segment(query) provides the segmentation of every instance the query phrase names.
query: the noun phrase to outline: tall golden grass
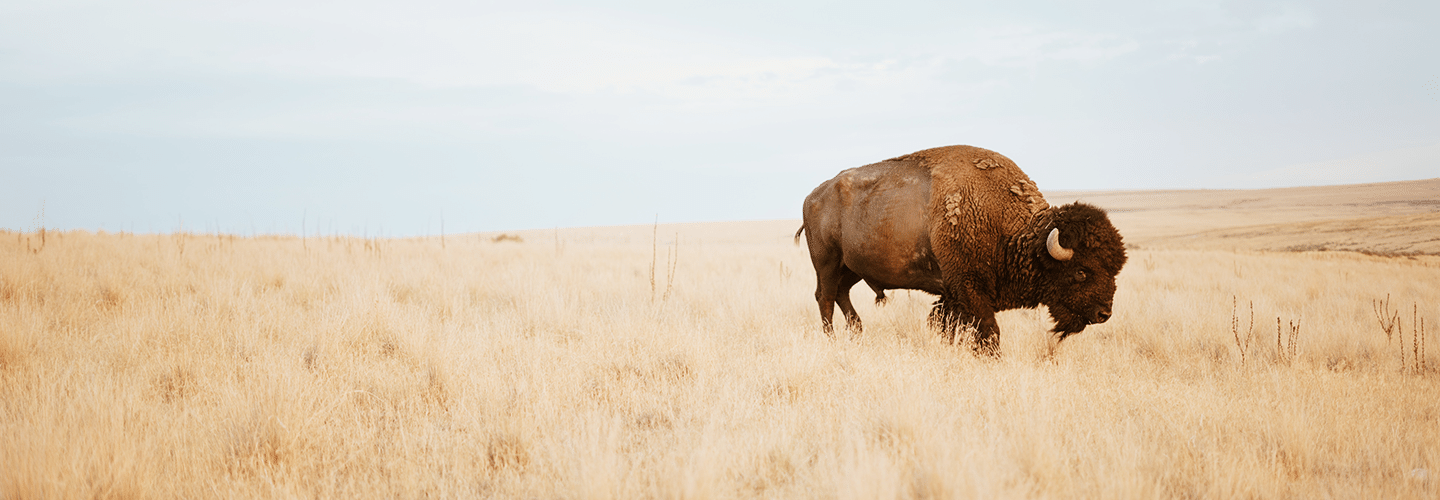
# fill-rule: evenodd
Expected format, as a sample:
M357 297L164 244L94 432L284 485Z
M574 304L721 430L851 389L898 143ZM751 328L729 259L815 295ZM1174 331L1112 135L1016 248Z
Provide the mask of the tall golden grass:
M1418 362L1413 323L1440 317L1440 265L1435 260L1382 258L1343 253L1241 253L1214 251L1135 251L1121 275L1113 320L1052 347L1044 311L1011 311L1001 316L1003 359L977 359L964 347L944 345L924 326L931 297L901 291L885 306L872 306L864 286L854 291L867 331L832 339L820 333L808 255L779 232L742 242L680 232L672 262L658 268L648 226L634 240L502 241L480 235L404 240L105 234L51 231L40 250L24 234L0 233L0 498L498 497L503 498L1436 498L1440 493L1440 388L1433 358ZM1388 337L1377 323L1373 302L1390 295L1404 333Z

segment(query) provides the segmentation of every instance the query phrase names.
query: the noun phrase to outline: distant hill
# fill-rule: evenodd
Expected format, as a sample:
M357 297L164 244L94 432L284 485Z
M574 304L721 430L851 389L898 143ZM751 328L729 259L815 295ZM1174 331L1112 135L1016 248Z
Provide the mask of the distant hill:
M1044 195L1053 206L1080 200L1106 208L1128 244L1138 248L1178 248L1276 251L1343 250L1388 255L1440 255L1440 178L1425 180L1367 184L1248 190L1050 191ZM650 245L653 239L658 246L674 244L677 237L682 248L719 244L764 244L789 243L802 222L798 218L781 220L717 222L546 229L484 233L477 236L491 240L503 234L521 237L528 244L589 244Z
M1191 248L1280 251L1343 250L1392 255L1428 254L1440 256L1440 179L1364 184L1251 190L1047 191L1046 198L1053 205L1080 200L1106 208L1128 243L1143 248Z

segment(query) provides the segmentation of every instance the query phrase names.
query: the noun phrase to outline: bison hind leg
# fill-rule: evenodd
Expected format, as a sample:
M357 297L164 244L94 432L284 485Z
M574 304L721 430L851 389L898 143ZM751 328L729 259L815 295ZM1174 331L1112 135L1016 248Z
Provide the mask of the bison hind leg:
M888 300L884 287L875 283L874 283L867 279L866 284L873 290L876 295L875 302L877 306L886 304Z
M838 284L836 300L837 304L846 318L848 326L856 333L863 332L863 325L850 299L850 288L861 280L860 276L848 267L842 266L840 272L840 280Z

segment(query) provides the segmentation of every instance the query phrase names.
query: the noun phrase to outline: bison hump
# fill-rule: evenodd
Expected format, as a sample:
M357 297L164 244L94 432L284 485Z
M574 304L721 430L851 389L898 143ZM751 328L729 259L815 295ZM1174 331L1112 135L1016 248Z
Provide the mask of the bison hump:
M932 179L931 214L941 234L948 233L954 237L974 243L1003 236L999 234L975 234L997 232L1007 235L1025 229L1031 220L1049 207L1038 187L1013 161L1001 154L982 148L961 145L926 149L899 158L916 162L929 171Z

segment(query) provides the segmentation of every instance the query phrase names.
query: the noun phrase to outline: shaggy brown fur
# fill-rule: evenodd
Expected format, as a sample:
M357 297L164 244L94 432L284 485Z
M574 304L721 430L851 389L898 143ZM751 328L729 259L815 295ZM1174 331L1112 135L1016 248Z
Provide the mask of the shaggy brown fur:
M863 278L882 301L885 289L917 289L941 296L930 318L951 342L960 326L974 327L977 352L997 353L998 327L993 314L1003 310L1047 305L1056 323L1054 332L1061 340L1110 317L1116 277L1126 260L1122 239L1102 209L1081 203L1050 208L1033 182L1008 158L984 149L967 146L950 146L921 151L867 166L846 170L818 187L805 199L803 231L810 231L807 241L817 274L816 297L826 332L832 331L833 306L838 304L853 330L862 326L849 299L849 289ZM1045 238L1053 228L1060 228L1060 245L1075 252L1069 261L1056 260L1046 249Z

